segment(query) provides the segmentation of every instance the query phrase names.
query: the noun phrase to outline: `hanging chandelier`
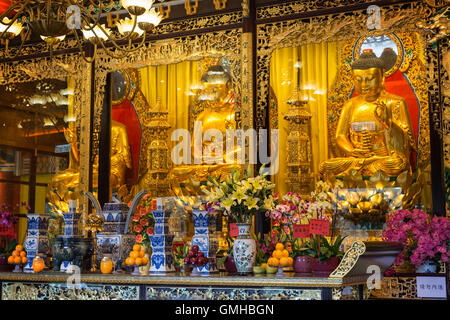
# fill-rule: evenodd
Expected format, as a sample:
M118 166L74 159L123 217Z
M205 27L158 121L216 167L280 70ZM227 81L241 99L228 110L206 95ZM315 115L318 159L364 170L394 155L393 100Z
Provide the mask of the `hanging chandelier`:
M55 47L63 41L74 39L77 47L86 61L90 63L95 59L98 46L102 47L107 54L114 58L122 58L132 51L136 51L144 45L146 32L150 31L160 23L163 16L152 7L154 0L121 0L120 4L128 12L131 17L121 18L111 29L105 26L106 15L110 10L110 6L104 5L109 1L79 0L11 0L11 6L0 15L0 37L5 45L0 50L4 50L4 57L13 58L21 54L22 49L31 35L38 35L49 47L51 56ZM93 56L87 57L85 53L85 43L91 43L94 48ZM10 52L10 42L20 37L21 42L17 41L17 49L14 53ZM89 7L95 7L95 14ZM140 41L134 41L140 38Z

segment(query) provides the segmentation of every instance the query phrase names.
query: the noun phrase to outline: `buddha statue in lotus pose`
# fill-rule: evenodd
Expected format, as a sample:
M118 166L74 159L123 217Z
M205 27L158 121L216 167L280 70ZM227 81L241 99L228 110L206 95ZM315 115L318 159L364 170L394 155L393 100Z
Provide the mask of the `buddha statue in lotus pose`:
M319 169L322 175L346 176L352 170L356 170L361 176L373 176L378 170L388 176L395 177L405 171L411 172L410 157L411 152L415 150L415 141L407 104L403 98L390 93L385 90L384 81L385 62L377 56L369 49L364 51L352 65L355 91L358 95L347 101L343 106L336 130L336 143L345 156L329 159L321 163Z
M79 176L80 172L78 140L74 128L70 127L63 130L67 141L71 146L69 154L69 164L68 168L60 173L53 176L50 183L47 193L47 197L54 212L63 213L69 210L68 204L69 200L75 200L79 198L79 194L77 191L79 184ZM118 190L125 185L126 171L132 167L131 157L126 126L116 121L112 121L111 126L111 162L110 185L110 191ZM93 163L93 188L98 187L98 162Z
M170 173L171 189L177 196L194 195L202 194L201 189L201 184L206 182L209 176L219 177L224 176L230 172L234 164L227 162L226 145L225 141L227 129L235 129L235 105L231 88L231 76L218 64L212 64L201 78L203 88L198 94L198 98L196 101L196 109L201 110L194 118L194 127L191 136L191 148L193 156L201 158L201 163L196 163L195 158L190 164L174 165ZM204 139L204 133L211 129L215 129L221 132L223 139L223 147L221 144L222 155L216 154L217 146L214 145L215 141L213 136L211 139ZM200 129L196 134L195 127L201 125L201 135L203 138L201 143L195 143L196 135L200 135ZM235 153L234 159L237 159L236 151L237 146L230 152Z

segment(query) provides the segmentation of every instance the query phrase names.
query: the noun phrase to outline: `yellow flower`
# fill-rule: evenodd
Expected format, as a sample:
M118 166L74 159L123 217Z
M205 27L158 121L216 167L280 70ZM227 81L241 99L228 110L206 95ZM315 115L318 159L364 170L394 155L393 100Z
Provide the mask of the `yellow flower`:
M257 204L259 200L258 198L249 197L245 200L244 205L246 205L248 209L253 209L253 208L258 210L259 208Z
M238 190L234 192L232 196L233 200L236 200L239 205L246 197L246 196L243 190L241 188L239 189Z
M268 198L264 199L264 206L263 204L264 209L268 210L272 210L275 206L274 204L273 197L271 196Z
M234 202L234 200L230 198L228 198L226 199L221 201L220 204L220 205L228 211L230 211L232 206L233 206Z
M260 181L257 179L253 181L252 184L254 189L256 190L260 190L262 189L262 185Z

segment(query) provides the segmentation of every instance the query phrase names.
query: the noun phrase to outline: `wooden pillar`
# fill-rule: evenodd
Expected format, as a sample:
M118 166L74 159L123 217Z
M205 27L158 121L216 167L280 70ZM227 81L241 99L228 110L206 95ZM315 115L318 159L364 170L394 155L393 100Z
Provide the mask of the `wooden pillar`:
M432 208L433 214L440 216L446 216L446 195L444 182L445 178L444 174L443 155L442 123L444 99L442 91L442 86L441 71L443 67L442 62L441 41L447 41L446 38L437 41L436 48L429 48L429 50L437 50L437 68L435 69L438 73L435 78L436 78L438 82L437 86L438 90L437 95L433 92L430 93L430 140L431 166L432 198L433 207Z
M32 154L31 152L30 163L29 183L28 196L28 205L31 207L30 212L35 213L36 187L36 182L37 160L37 150L35 150Z
M111 148L111 100L112 78L112 74L108 73L106 78L105 93L103 101L103 105L100 122L99 147L99 160L98 183L98 198L99 202L102 206L110 200L110 180L109 180L111 168L110 150Z
M93 101L95 90L95 86L94 82L95 76L95 62L91 64L86 63L80 59L83 64L81 73L77 82L78 86L74 89L81 95L80 116L80 126L79 149L80 175L79 192L92 191L92 153L91 138L93 125L92 124L94 106ZM87 238L87 233L85 230L85 225L87 216L90 211L90 206L88 198L84 195L80 195L78 208L81 215L81 231L83 236Z

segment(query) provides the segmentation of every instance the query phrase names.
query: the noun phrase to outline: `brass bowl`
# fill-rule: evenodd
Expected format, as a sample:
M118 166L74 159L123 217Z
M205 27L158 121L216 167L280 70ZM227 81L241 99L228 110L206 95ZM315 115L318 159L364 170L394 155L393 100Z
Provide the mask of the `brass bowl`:
M361 214L362 212L362 210L358 208L350 208L349 210L351 214Z
M368 201L362 201L364 202L359 202L357 205L358 208L364 212L368 212L372 207L372 204Z

